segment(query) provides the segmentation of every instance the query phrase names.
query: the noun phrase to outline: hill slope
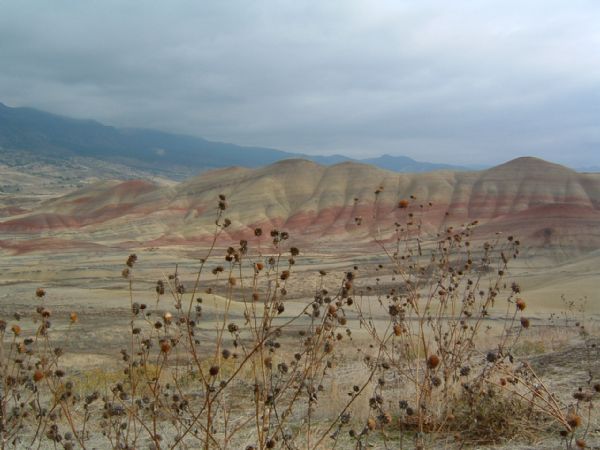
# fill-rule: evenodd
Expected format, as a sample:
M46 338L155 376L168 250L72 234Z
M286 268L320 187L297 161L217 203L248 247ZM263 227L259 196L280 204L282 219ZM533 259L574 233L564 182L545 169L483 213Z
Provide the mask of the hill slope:
M4 235L27 240L39 235L63 239L75 236L81 240L109 245L171 245L207 241L213 232L218 194L225 194L230 205L225 215L233 221L226 239L238 239L252 235L253 228L259 226L267 230L274 227L290 231L298 241L314 244L350 239L353 244L371 241L381 229L388 230L395 221L403 220L412 212L430 234L450 225L473 220L481 221L481 235L490 236L499 230L521 236L530 246L552 249L566 254L584 252L600 248L600 176L593 174L579 174L567 168L534 158L520 158L497 167L479 172L436 172L421 174L399 174L363 164L347 162L331 166L322 166L307 160L286 160L257 169L235 167L207 172L172 186L163 186L146 181L102 182L43 203L32 211L22 212L0 219L0 230ZM397 208L399 199L408 199L411 195L416 197L407 209ZM374 190L380 187L384 188L375 200Z

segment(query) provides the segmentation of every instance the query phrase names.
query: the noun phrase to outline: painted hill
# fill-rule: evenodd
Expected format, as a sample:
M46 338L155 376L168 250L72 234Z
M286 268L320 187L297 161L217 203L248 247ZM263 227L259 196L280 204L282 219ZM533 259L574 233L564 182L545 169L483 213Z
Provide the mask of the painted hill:
M520 158L479 173L442 171L420 174L399 174L364 164L346 162L331 166L323 166L307 160L286 160L257 169L235 167L210 171L171 186L166 186L139 180L101 182L45 202L30 212L18 211L0 219L0 232L7 237L0 245L17 252L14 242L30 241L43 235L45 239L76 240L87 243L123 246L148 246L183 245L207 242L213 233L218 194L226 194L229 205L226 215L232 222L224 241L251 236L255 227L284 229L306 245L324 245L329 242L345 240L357 245L371 241L377 232L412 212L422 220L427 231L433 233L446 226L479 219L482 235L489 236L501 231L518 235L529 245L565 253L580 253L600 248L600 174L580 174L564 167L534 158ZM397 208L399 199L408 199L415 196L407 210ZM374 190L384 188L375 201Z

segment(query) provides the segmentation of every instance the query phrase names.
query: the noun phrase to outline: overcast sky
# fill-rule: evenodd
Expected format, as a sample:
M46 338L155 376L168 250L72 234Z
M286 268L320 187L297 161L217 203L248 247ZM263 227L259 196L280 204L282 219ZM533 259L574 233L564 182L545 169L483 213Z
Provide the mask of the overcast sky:
M600 0L469 0L415 1L293 0L136 1L116 0L0 0L0 101L11 106L30 106L70 116L95 119L112 125L154 128L196 135L215 140L317 154L340 153L359 158L388 154L406 155L420 160L466 164L494 164L521 155L533 155L576 167L600 165Z

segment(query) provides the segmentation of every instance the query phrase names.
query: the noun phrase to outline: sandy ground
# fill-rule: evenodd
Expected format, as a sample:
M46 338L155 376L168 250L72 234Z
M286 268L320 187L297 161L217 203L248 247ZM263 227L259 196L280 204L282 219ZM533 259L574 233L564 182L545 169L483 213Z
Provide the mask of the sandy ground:
M77 353L107 355L119 348L127 330L130 306L129 282L120 276L128 253L120 250L109 252L97 252L33 253L15 256L0 256L0 315L8 320L15 311L28 316L40 302L35 296L35 288L42 287L48 292L44 300L53 313L55 324L54 332L66 336L73 330L67 323L70 312L76 311L80 319L76 326L82 338L73 344ZM513 262L506 277L507 282L517 281L522 289L522 297L527 300L527 315L535 326L544 326L566 317L584 316L593 322L600 318L600 252L594 252L562 264L558 264L542 259L526 259ZM325 270L327 274L323 279L324 287L333 292L339 288L345 272L358 265L356 286L358 290L365 292L360 286L375 285L377 277L381 284L393 283L392 276L378 271L377 266L382 259L356 253L340 256L314 253L298 257L287 285L286 309L281 320L292 318L310 303L321 281L318 270ZM166 280L176 269L188 292L192 290L199 263L198 257L190 258L188 250L174 249L137 249L138 261L133 271L133 297L136 302L148 304L159 312L173 309L173 299L168 294L157 300L155 284L158 279ZM224 262L221 256L216 256L207 263L207 269L201 278L197 293L204 296L203 310L206 318L213 312L219 312L225 300L214 301L214 296L206 295L206 288L213 288L216 295L227 296L223 282L209 272L214 267ZM242 317L246 308L245 301L250 302L249 291L240 288L252 278L251 273L245 272L242 278L247 277L233 287L230 313L232 317ZM385 318L385 310L379 308L374 298L366 297L360 301L370 308L375 317ZM505 312L506 304L499 301L490 319L501 317ZM207 320L206 333L211 332L210 320ZM203 250L199 249L192 254L201 255ZM214 253L220 255L221 249Z

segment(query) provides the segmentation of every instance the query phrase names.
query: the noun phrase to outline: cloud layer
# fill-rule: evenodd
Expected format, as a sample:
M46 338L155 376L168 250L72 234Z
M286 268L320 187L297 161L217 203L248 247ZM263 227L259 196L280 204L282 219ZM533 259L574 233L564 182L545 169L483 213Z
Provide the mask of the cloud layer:
M240 0L205 2L176 0L168 2L39 0L24 2L0 0L0 100L12 106L31 106L68 115L93 118L120 126L148 127L198 135L211 139L313 153L342 153L359 158L388 153L441 162L493 164L520 155L535 155L573 166L600 165L600 15L600 3L594 0L458 1L252 1Z

